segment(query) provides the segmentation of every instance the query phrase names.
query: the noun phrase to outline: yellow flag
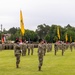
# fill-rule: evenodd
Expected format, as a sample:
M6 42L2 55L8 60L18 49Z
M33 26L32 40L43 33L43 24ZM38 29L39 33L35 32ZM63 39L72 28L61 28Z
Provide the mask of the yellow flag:
M67 43L68 40L68 36L66 32L66 34L65 38Z
M20 27L22 36L24 36L25 31L24 28L24 24L23 20L22 11L20 9Z
M72 42L72 37L70 35L70 42Z
M60 38L60 34L59 27L57 27L57 33L59 40Z

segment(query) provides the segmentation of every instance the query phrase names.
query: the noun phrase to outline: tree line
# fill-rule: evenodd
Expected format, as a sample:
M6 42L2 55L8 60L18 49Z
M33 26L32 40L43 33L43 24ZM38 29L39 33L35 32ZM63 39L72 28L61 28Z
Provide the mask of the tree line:
M58 39L57 30L57 26L59 26L60 31L59 29L60 34L60 38L61 41L65 41L66 32L68 36L68 41L66 42L74 42L75 40L75 27L74 27L69 24L67 26L63 27L60 25L50 25L52 26L44 24L39 24L41 25L38 25L36 30L35 31L27 29L25 29L25 33L23 37L23 39L26 39L28 41L32 41L36 42L41 38L47 41L48 42L52 42L50 43L55 42L58 40L60 40ZM20 28L19 27L17 28L13 27L8 30L3 29L3 30L0 34L0 40L1 38L2 33L3 34L7 34L8 33L12 35L7 39L10 40L14 40L19 37L20 39L21 35Z

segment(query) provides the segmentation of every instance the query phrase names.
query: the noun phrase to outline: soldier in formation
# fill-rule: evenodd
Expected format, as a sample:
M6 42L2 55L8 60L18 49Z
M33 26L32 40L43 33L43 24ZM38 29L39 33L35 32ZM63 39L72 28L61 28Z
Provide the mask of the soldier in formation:
M21 46L22 52L22 56L26 56L27 48L27 46L25 42L23 42Z
M28 51L28 55L30 55L30 43L27 44Z
M41 68L43 64L43 60L44 52L43 43L45 42L41 39L39 39L38 52L38 59L39 61L38 70L41 71Z
M14 52L16 59L16 68L19 68L20 59L21 53L21 47L19 43L19 40L17 40L15 45L14 46Z
M48 43L47 46L47 52L53 51L52 50L52 44Z
M43 45L44 51L44 57L46 53L46 43L45 40Z
M31 51L31 55L33 55L34 46L35 45L31 43L30 46Z
M34 45L31 43L33 42L27 44L28 51L28 55L30 55L30 51L32 56L33 54Z

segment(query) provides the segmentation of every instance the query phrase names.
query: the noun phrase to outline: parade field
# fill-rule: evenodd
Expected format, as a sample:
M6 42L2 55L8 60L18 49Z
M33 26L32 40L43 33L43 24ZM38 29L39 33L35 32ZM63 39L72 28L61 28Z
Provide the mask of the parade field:
M64 56L62 56L61 51L60 49L55 57L53 49L52 52L46 53L46 56L44 56L44 60L42 68L42 71L38 71L38 62L37 49L34 49L34 55L31 55L27 56L29 55L23 56L21 56L20 68L17 69L15 64L16 60L14 54L14 50L6 50L0 51L0 75L75 75L75 52L74 48L72 52L71 53L70 49L66 50L64 54Z

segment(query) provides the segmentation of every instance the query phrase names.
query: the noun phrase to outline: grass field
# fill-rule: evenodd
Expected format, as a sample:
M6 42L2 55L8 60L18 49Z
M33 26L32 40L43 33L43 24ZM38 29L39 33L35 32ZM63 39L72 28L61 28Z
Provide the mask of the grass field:
M75 50L73 50L72 53L69 49L65 51L64 56L61 55L61 51L60 49L55 57L54 52L54 51L51 52L46 54L46 56L44 56L44 60L42 68L42 70L40 73L38 70L38 60L37 53L37 49L34 50L34 55L32 56L30 55L29 57L28 55L23 57L21 56L20 68L18 69L16 69L15 62L16 62L14 54L14 51L12 50L6 50L0 51L0 75L75 75Z

